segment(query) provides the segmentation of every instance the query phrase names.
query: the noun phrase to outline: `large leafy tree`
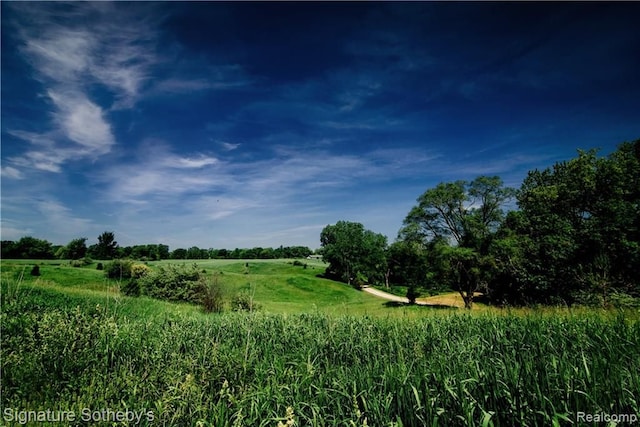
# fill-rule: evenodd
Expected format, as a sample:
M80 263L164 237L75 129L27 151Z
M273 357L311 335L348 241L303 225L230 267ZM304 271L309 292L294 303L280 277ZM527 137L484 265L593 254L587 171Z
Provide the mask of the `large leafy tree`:
M467 308L471 308L474 295L487 280L486 271L490 265L488 252L491 239L504 217L503 208L504 204L515 195L515 190L504 186L500 177L481 176L472 181L457 181L449 183L441 183L421 195L405 219L400 235L412 240L422 240L425 245L431 244L436 258L431 263L431 267L440 279L459 291Z
M60 249L57 254L59 258L64 258L68 259L77 260L83 258L87 253L87 248L86 244L87 238L78 238L71 241L65 246Z
M98 236L98 244L93 248L95 251L95 258L102 259L112 259L116 256L118 247L118 243L115 239L115 234L112 232L106 231Z
M633 294L640 292L637 276L637 267L640 263L640 238L639 234L640 210L640 140L633 143L624 143L608 157L598 157L596 150L580 151L577 157L568 161L557 163L551 168L529 172L517 197L522 214L517 223L512 224L513 230L528 246L526 257L522 258L520 265L528 273L523 277L519 277L518 286L525 288L541 302L554 302L563 301L570 304L580 298L598 293L604 304L612 290Z
M366 282L373 283L382 281L386 267L385 251L387 243L386 236L365 229L363 225L357 222L339 221L333 225L327 225L322 231L320 236L323 258L328 263L327 274L347 283L360 285Z
M420 296L420 290L429 285L428 250L422 243L414 240L406 239L408 240L398 240L389 246L387 252L388 282L405 286L407 287L407 297L410 303L415 303L416 298Z

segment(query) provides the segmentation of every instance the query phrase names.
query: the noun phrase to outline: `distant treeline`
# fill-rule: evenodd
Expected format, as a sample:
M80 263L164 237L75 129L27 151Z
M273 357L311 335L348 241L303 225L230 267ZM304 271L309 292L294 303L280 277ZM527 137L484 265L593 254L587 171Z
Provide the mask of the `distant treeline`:
M148 244L120 247L113 239L113 232L104 232L98 239L98 244L86 246L86 238L74 239L66 245L54 245L49 241L28 236L22 238L17 241L10 241L6 240L1 242L1 255L3 259L80 259L84 258L99 259L112 259L127 258L146 261L173 259L267 259L290 258L305 258L314 253L310 248L303 246L281 246L277 248L269 248L256 247L252 248L218 249L211 248L205 249L194 246L187 249L180 248L170 251L168 245L160 244Z

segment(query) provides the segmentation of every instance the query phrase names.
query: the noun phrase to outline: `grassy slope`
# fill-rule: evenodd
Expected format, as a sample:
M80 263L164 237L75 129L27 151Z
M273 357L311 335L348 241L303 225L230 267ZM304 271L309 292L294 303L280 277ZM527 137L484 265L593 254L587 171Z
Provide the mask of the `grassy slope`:
M293 260L191 260L182 261L166 260L148 263L152 267L170 264L184 264L191 265L195 263L209 274L217 273L220 281L230 295L242 291L250 292L265 312L290 314L308 312L320 312L330 314L340 314L403 317L414 317L434 310L430 308L398 306L354 289L348 285L319 277L327 266L321 262L313 260L303 260L309 267L293 266ZM84 295L107 300L115 297L122 301L128 301L128 297L118 297L117 282L105 279L102 271L96 270L96 263L83 268L69 267L68 262L60 261L2 260L3 279L21 279L24 286L34 286L71 295ZM141 297L137 303L149 310L154 311L151 306L163 307L162 310L171 310L175 304L169 305ZM31 268L34 263L39 263L41 276L35 278L30 275Z

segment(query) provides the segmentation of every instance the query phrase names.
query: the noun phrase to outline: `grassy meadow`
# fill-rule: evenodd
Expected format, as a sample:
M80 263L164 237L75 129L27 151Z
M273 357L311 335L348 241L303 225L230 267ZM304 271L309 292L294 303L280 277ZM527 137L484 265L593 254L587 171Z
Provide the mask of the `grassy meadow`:
M2 261L2 415L4 425L70 425L265 426L499 426L594 425L588 415L614 416L621 426L640 413L640 327L638 310L551 309L501 310L479 305L472 311L398 306L338 283L316 276L324 271L323 263L307 260L307 269L289 260L201 260L196 263L209 274L216 274L229 295L239 291L250 292L261 307L260 311L206 314L197 306L120 295L118 282L107 280L94 264L76 269L61 261L40 261L40 277L29 275L33 261ZM75 414L75 422L21 422L30 410L34 417L48 410Z

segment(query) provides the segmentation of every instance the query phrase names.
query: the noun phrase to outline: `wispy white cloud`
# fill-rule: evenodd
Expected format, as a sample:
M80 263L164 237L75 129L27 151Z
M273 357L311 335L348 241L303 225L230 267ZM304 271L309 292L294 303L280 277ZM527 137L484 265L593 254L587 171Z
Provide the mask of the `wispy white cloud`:
M219 143L225 151L231 151L235 150L241 146L241 144L239 143L233 143L225 141L219 141Z
M116 142L109 119L108 106L103 100L92 99L91 92L95 84L102 85L115 96L111 106L118 104L131 104L135 99L145 78L144 71L152 61L145 25L135 25L129 28L126 22L131 20L126 13L116 13L111 5L73 4L63 7L58 4L40 4L38 8L23 4L11 4L19 20L12 23L23 43L20 51L44 87L44 97L50 101L51 111L51 129L39 133L18 129L10 131L12 135L31 143L32 147L21 156L15 156L8 160L16 167L27 167L50 172L61 172L63 164L71 159L94 158L109 153Z
M153 91L157 93L165 93L170 95L205 91L214 90L226 90L240 88L251 84L252 82L248 80L240 79L234 76L220 76L222 77L212 79L210 78L197 78L191 79L174 77L159 81L153 88Z
M32 236L34 232L33 228L29 227L25 227L23 222L8 220L5 217L0 220L0 238L3 240L11 240L13 241L18 240L22 237L27 236Z
M229 182L224 169L224 164L215 157L201 153L197 153L190 155L182 155L174 153L166 143L156 140L149 140L143 143L137 158L133 159L134 163L124 163L112 165L104 174L102 180L109 186L109 197L113 200L123 203L146 204L146 202L160 198L167 198L179 201L182 196L188 193L193 194L211 190L219 187L221 182Z
M49 90L48 95L55 105L54 120L67 138L81 146L84 154L97 155L108 153L115 142L111 127L105 118L105 111L89 99L85 93L73 91L65 92L60 92L53 90Z
M31 235L35 237L44 238L55 243L64 244L71 240L70 236L79 237L91 231L95 231L95 224L93 220L81 217L61 201L54 197L3 196L3 217L1 223L2 240L16 240L26 235ZM34 235L35 231L42 234L42 230L47 230L46 236Z
M17 169L11 166L3 166L1 169L1 176L5 178L16 179L23 179L23 174Z
M184 157L176 156L167 159L167 164L171 167L179 168L184 169L197 169L218 163L218 159L213 157L201 154L194 157Z
M168 145L155 141L131 164L114 165L103 179L112 205L124 206L130 221L137 221L134 211L139 211L141 216L149 215L149 209L171 222L209 224L246 217L249 212L261 212L263 221L291 216L291 221L298 221L307 214L316 219L327 210L325 202L347 196L365 182L386 182L412 173L433 158L419 150L375 151L359 156L335 153L319 149L302 150L288 146L272 146L271 156L256 160L236 159L220 160L213 156L200 153L175 154Z

